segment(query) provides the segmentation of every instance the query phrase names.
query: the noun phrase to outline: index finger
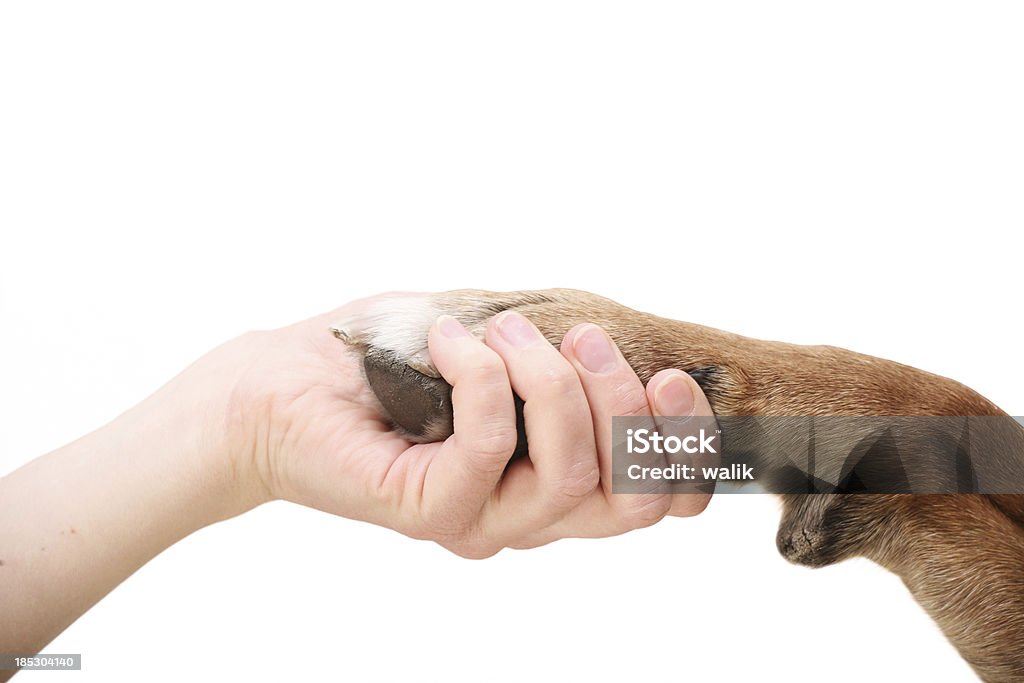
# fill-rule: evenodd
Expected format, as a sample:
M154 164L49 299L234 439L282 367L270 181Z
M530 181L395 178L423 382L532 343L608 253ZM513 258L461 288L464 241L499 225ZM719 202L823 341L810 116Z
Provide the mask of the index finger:
M423 503L425 516L453 527L466 526L474 522L496 487L517 443L516 415L512 390L504 363L496 353L474 337L452 316L440 316L430 331L428 339L431 358L440 373L452 387L454 431L434 456L424 479Z

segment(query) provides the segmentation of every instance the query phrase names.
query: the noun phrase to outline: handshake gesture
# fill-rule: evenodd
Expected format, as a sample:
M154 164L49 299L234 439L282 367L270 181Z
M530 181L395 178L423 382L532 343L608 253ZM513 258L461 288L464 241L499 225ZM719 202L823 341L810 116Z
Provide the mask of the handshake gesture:
M332 336L329 328L340 319L375 324L371 314L385 298L366 299L280 330L248 333L213 350L137 406L95 432L30 463L0 479L1 602L6 618L0 621L0 652L34 653L146 561L193 531L275 499L283 499L387 527L414 538L432 540L466 558L485 558L505 548L531 548L565 537L604 537L653 524L666 515L695 515L706 507L709 494L669 495L662 492L611 494L612 416L711 416L711 408L696 382L684 372L668 369L656 373L645 387L607 334L595 324L582 323L569 330L557 349L528 318L515 311L498 312L471 334L455 316L435 315L415 295L402 297L419 325L405 328L430 350L411 359L451 385L452 433L441 442L421 443L393 427L363 375L361 355ZM515 395L521 398L529 458L512 458L518 442Z

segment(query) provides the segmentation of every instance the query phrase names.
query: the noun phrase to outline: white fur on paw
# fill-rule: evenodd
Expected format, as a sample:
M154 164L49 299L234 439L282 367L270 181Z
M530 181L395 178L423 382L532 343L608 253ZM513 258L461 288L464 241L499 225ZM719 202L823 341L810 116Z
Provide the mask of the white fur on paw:
M427 348L427 337L430 328L443 312L434 305L429 296L400 296L377 300L365 310L342 319L330 327L335 336L350 345L370 346L391 351L415 370L432 377L440 377L430 358Z

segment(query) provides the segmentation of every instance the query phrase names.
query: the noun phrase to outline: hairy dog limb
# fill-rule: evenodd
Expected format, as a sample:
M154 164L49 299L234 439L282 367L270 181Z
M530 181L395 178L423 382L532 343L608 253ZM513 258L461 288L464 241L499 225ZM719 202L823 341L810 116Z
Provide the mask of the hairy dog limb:
M513 308L533 321L552 344L559 344L565 332L580 322L593 322L606 329L644 383L659 370L671 367L688 371L703 388L717 416L1006 416L995 405L960 383L901 364L830 346L803 346L760 340L636 311L599 296L573 289L501 293L472 290L382 298L372 308L333 326L334 334L363 353L368 381L391 419L414 440L439 440L452 431L450 388L432 367L426 347L427 329L442 312L458 318L471 332L480 336L489 317ZM853 556L865 556L899 575L917 600L937 622L951 642L985 681L1024 681L1024 495L783 494L783 514L777 539L778 550L791 562L820 568ZM999 466L1015 474L1024 472L1024 429L1010 421L1002 432L981 437L981 447L1015 456Z

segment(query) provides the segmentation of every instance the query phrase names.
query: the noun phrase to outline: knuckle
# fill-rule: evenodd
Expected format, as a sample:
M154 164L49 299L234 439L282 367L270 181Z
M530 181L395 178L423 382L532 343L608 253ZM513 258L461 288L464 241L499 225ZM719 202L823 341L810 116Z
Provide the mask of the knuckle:
M534 384L538 387L538 391L547 396L561 397L581 389L579 378L573 368L565 362L559 362L536 371L532 379Z
M632 417L649 415L650 412L645 388L637 382L626 381L615 387L613 394L615 398L615 406L614 415Z
M492 557L498 553L502 548L491 545L481 545L472 544L459 546L455 549L449 548L456 554L465 559L476 560L483 560Z
M438 354L439 358L446 359L446 376L450 375L451 383L455 386L466 383L485 386L497 384L509 384L504 363L498 354L481 342L472 338L462 340L457 351L449 354ZM428 347L433 355L433 348Z
M692 494L684 496L682 502L673 505L671 511L673 515L683 517L691 517L702 513L708 506L712 496L708 494Z
M504 402L511 393L510 381L504 365L500 358L482 358L467 365L453 377L453 400L463 399L478 402L482 402L486 405L494 405ZM468 392L468 397L462 396Z
M481 344L475 347L473 358L469 360L465 370L466 377L471 377L474 381L484 383L497 383L505 385L508 381L504 363L499 356L488 348Z
M671 497L663 494L638 494L628 501L622 510L621 516L630 529L644 528L655 524L667 515L671 507Z
M556 481L553 486L553 496L561 503L570 505L579 501L594 492L600 483L600 473L595 462L586 466L575 468Z
M476 560L481 560L489 558L497 554L504 547L476 533L468 532L456 537L453 537L441 542L442 546L462 558Z
M469 461L489 472L497 466L503 466L505 460L512 454L516 447L518 439L518 435L515 425L504 420L496 420L494 424L482 427L479 432L475 433L470 443L466 444L466 449L471 457Z

